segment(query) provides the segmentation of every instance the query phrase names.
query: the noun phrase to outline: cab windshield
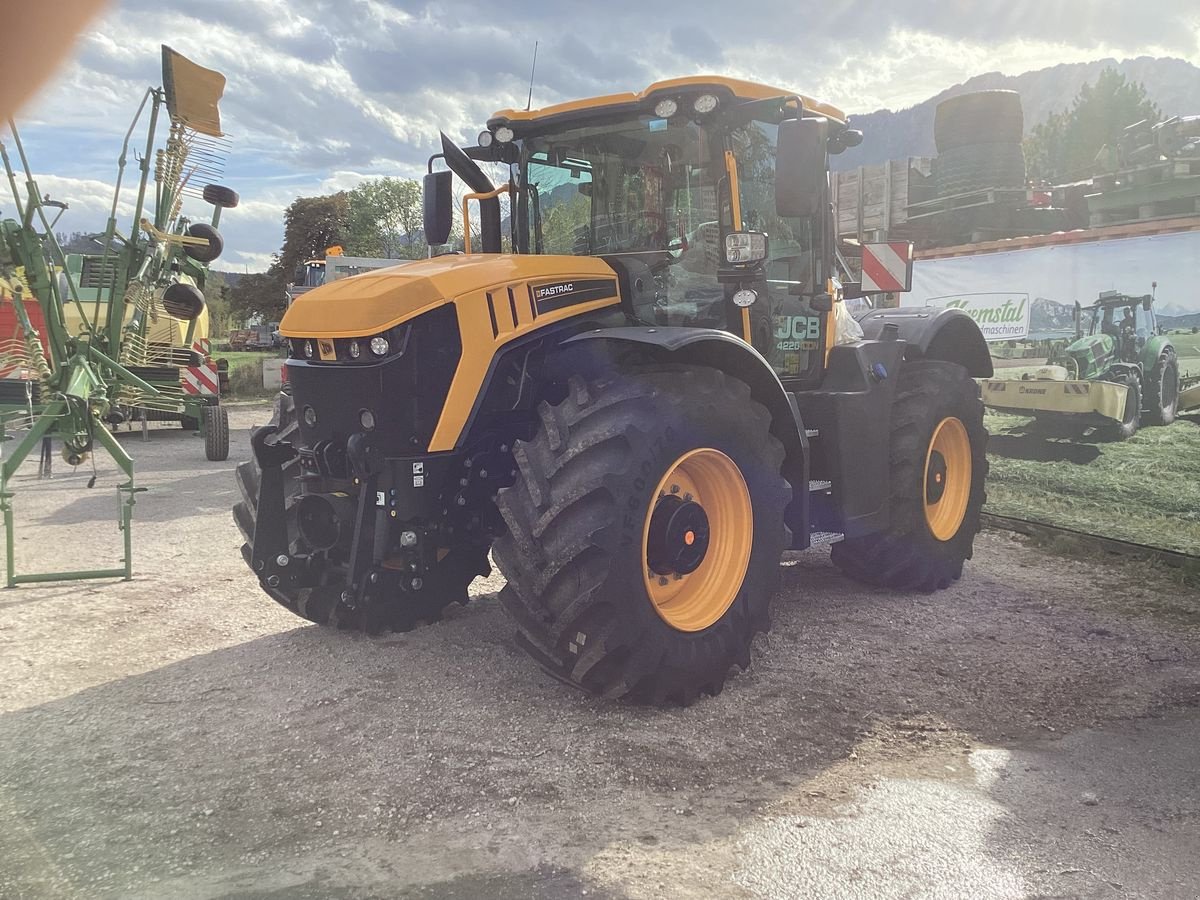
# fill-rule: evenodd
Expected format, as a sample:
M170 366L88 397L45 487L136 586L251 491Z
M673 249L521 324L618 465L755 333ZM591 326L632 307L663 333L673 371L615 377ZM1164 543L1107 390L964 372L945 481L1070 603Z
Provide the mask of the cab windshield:
M518 191L514 235L519 253L616 256L629 272L635 315L646 323L725 328L730 318L727 286L717 281L725 233L740 227L768 233L770 253L766 273L769 289L799 309L801 296L818 291L813 264L813 226L809 220L784 220L774 212L774 167L777 124L759 121L699 123L683 116L667 119L646 116L591 124L523 138L520 159L510 172ZM788 304L763 303L755 312L754 344L766 355L774 353L779 322ZM733 204L725 154L731 153L737 164L737 202ZM797 372L807 366L792 346L787 367Z
M1139 301L1122 306L1107 306L1100 309L1093 308L1090 333L1095 334L1097 330L1114 337L1120 337L1124 331L1144 339L1156 334L1156 324L1153 311L1144 309Z

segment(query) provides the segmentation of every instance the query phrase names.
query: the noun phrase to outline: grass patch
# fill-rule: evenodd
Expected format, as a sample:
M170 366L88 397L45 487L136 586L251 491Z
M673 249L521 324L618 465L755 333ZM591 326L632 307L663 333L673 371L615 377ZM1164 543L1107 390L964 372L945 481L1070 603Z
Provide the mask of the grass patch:
M230 370L251 363L261 366L262 360L282 356L282 352L228 351L217 351L212 354L214 359L226 359L229 363Z
M263 353L251 351L232 351L213 354L215 359L224 359L228 361L229 380L227 394L231 399L248 399L271 398L277 393L277 389L265 389L262 385L262 369L263 361L277 357L275 353Z
M1045 437L1032 427L1032 419L989 412L984 421L993 436L989 445L990 470L987 509L991 512L1200 556L1200 416L1182 416L1172 426L1143 428L1130 441L1108 443L1092 437L1069 440Z
M1186 376L1200 376L1200 334L1173 334L1169 336L1176 349L1181 375Z

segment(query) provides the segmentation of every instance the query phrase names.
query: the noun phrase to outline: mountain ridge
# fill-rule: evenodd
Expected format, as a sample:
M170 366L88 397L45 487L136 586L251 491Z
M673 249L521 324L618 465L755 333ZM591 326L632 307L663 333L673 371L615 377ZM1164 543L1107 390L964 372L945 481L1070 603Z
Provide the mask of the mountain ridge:
M1105 68L1114 68L1128 79L1143 84L1150 99L1157 104L1164 116L1200 114L1200 68L1179 58L1143 56L1122 60L1107 58L1084 63L1066 63L1013 76L996 72L984 73L947 88L921 103L900 110L882 109L850 116L851 125L863 131L865 138L861 145L831 159L831 166L839 171L911 156L934 156L933 124L934 110L941 100L971 91L1005 89L1020 92L1024 109L1026 135L1052 113L1068 108L1083 84L1093 82Z

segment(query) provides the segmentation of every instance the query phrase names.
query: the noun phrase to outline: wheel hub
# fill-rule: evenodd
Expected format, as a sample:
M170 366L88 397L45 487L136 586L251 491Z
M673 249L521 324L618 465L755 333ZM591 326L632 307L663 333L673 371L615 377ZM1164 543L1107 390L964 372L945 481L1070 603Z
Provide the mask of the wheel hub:
M959 418L951 416L941 420L934 429L927 452L923 491L926 523L934 538L946 542L955 536L964 522L971 494L973 465L971 442L966 428Z
M939 450L932 450L929 455L928 465L925 482L926 488L926 503L934 504L940 501L945 492L946 487L947 467L944 455Z
M703 561L708 548L710 535L708 517L700 503L666 494L657 502L650 522L647 547L647 563L652 570L661 575L685 575L694 572Z
M650 496L642 532L643 580L648 600L666 624L680 631L699 632L711 626L724 615L737 598L750 559L753 542L753 514L748 487L737 464L721 450L700 447L682 454L666 471Z

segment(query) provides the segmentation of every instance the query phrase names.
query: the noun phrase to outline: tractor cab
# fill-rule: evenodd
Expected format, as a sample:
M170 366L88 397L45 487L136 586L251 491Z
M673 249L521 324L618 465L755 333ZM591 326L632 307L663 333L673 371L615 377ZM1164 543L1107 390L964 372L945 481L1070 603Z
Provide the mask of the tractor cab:
M1131 362L1136 361L1136 350L1143 346L1149 337L1158 333L1150 294L1138 297L1107 291L1094 305L1095 313L1092 318L1092 334L1096 331L1098 321L1100 332L1116 339L1119 357L1124 361Z
M701 327L729 331L753 346L785 382L810 386L820 382L827 350L836 340L831 314L844 273L836 271L826 174L828 157L862 140L839 109L789 91L730 79L709 77L659 82L641 93L601 97L533 111L504 109L490 118L475 147L460 151L444 139L441 159L477 193L483 252L599 257L620 275L626 315L642 325ZM433 246L444 242L449 232L449 172L428 175L426 199L447 228L426 235ZM474 161L495 163L507 183L497 189ZM501 235L497 196L510 197L509 234Z
M1153 295L1134 296L1114 291L1105 291L1091 306L1081 310L1081 316L1087 316L1087 334L1083 335L1082 320L1077 330L1079 337L1065 349L1066 354L1077 369L1076 377L1083 379L1097 379L1115 363L1139 364L1148 342L1159 333L1153 307Z

